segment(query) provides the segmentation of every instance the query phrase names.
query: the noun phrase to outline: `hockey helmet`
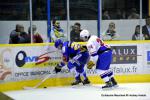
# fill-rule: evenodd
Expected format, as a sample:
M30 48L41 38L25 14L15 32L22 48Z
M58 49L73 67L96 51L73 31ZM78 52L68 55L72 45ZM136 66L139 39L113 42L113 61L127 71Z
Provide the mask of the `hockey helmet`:
M90 34L88 30L82 30L80 33L80 37L83 41L87 41L90 36Z

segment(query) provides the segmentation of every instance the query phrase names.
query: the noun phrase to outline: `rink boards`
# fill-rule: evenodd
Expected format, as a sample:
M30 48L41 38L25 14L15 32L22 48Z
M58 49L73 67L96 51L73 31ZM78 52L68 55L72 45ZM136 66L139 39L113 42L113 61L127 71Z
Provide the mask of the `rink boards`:
M21 44L13 45L12 43L11 47L9 44L4 45L0 45L0 65L4 65L0 67L0 91L15 90L22 89L23 86L32 86L36 85L39 81L45 77L45 76L50 74L51 76L48 80L43 83L40 87L49 86L61 86L70 85L70 84L74 79L72 74L68 71L67 67L63 67L62 72L56 75L53 71L53 70L57 63L61 61L61 53L54 46L53 48L53 43L49 44L44 43L42 44ZM109 41L108 44L111 45L113 53L113 58L111 66L112 69L115 74L116 79L121 83L143 82L150 82L150 41ZM96 71L95 69L90 70L86 69L86 71L89 77L90 81L94 84L101 84L103 83ZM7 72L11 72L11 74L9 73Z

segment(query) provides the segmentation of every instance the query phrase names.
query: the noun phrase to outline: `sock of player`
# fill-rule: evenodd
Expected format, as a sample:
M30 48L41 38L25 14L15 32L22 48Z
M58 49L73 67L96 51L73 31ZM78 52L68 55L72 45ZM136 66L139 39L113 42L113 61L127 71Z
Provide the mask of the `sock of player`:
M72 68L71 67L70 72L75 74L75 80L81 80L80 77L80 73L77 72L75 68L76 67Z
M113 71L109 70L108 70L107 74L109 78L115 77L114 76Z
M84 80L88 79L87 78L86 72L84 71L80 74L83 76Z
M107 73L104 73L99 76L103 79L103 80L105 83L109 81L109 77L108 77Z
M109 78L107 74L107 70L98 70L97 73L100 74L101 80L102 78L105 83L108 82L109 82Z
M75 75L75 79L78 80L82 80L80 78L80 74L76 72Z

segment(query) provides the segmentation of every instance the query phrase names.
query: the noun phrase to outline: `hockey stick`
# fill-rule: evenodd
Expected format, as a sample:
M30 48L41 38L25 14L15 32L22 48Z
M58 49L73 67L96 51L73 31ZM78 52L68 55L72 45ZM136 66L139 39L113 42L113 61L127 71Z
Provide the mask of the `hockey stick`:
M42 80L34 86L33 87L29 87L25 86L22 88L27 90L31 89L36 89L37 88L43 83L51 76L53 77L53 76L57 74L52 75L50 74L48 75ZM41 55L39 56L41 56L51 53L58 52L58 50L54 51L45 50L47 51L47 52ZM39 61L38 64L40 63Z
M54 76L50 74L48 75L42 80L34 86L33 87L29 87L25 86L22 88L26 90L36 89L37 88L43 83L51 76ZM55 73L54 75L56 75Z

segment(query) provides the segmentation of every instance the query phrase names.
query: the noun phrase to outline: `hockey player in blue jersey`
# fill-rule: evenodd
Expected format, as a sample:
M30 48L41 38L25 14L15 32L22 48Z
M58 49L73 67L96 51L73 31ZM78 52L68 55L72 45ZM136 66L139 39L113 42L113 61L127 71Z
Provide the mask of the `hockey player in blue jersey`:
M78 48L78 44L74 42L70 42L68 41L64 42L60 39L59 39L55 41L55 47L60 50L61 50L63 55L63 59L62 62L61 62L55 67L55 71L56 73L61 71L61 69L66 63L70 72L71 72L75 71L75 82L74 82L70 85L76 85L80 83L83 83L83 85L88 84L91 82L89 81L85 71L84 68L84 67L87 62L89 58L89 54L86 48L87 47L84 47ZM80 77L82 75L84 78L83 82Z

